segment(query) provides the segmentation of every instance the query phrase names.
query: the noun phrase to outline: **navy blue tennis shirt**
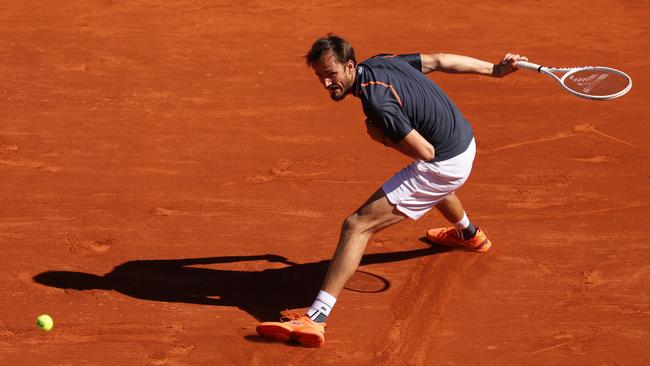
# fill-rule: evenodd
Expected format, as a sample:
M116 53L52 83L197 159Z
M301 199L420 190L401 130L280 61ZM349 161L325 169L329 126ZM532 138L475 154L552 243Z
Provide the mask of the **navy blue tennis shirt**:
M447 160L460 154L467 149L473 137L473 132L469 123L445 93L432 81L421 72L421 59L419 54L392 55L382 54L368 59L357 65L355 82L352 88L353 95L360 98L365 115L373 122L380 125L384 133L396 143L400 141L414 129L426 139L435 148L434 162Z

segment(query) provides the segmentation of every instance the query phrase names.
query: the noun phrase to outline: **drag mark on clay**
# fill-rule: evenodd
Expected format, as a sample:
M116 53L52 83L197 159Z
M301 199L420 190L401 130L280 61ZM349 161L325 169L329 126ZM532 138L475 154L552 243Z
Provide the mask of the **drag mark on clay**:
M587 214L591 214L606 213L610 212L628 210L628 209L643 208L650 206L650 204L648 203L639 202L637 203L631 203L631 204L614 207L598 209L588 210L584 210L583 213ZM570 216L572 215L566 214L562 216Z
M172 176L180 174L180 171L176 170L166 169L162 169L151 167L138 167L134 169L134 171L139 174L154 174L161 175Z
M317 177L332 173L329 171L321 171L305 173L300 173L293 170L292 167L297 164L318 165L318 162L296 162L284 159L278 161L275 166L268 170L268 174L259 175L247 177L246 180L253 183L265 183L277 180L281 178L292 178L307 179L313 177Z
M600 155L589 158L575 158L569 159L573 161L592 163L600 163L613 161L617 160L614 158Z
M66 239L66 243L69 251L74 254L79 254L87 256L101 254L108 251L111 247L115 240L111 238L100 240L82 240L75 236L71 236Z
M0 144L0 151L5 152L13 151L17 151L18 150L18 146L17 145L9 144Z
M597 214L601 214L632 209L645 208L650 206L650 203L634 203L627 205L589 210L576 211L570 210L565 210L561 212L538 213L526 214L521 213L517 215L517 220L522 220L546 218L553 218L558 219L558 218L581 217ZM503 220L513 217L510 213L506 214L492 214L488 215L482 214L475 214L474 217L483 220ZM526 209L534 211L531 206L526 208Z
M28 160L26 159L18 158L16 159L0 159L0 165L3 165L13 167L23 167L46 171L51 172L58 172L62 169L60 167L48 164L44 162ZM8 143L0 143L0 153L3 153L3 155L12 155L19 150L19 146L14 144Z
M541 353L566 346L570 349L573 354L581 355L585 355L586 354L584 346L584 344L580 342L569 341L571 342L563 342L559 344L542 349L531 353L532 355Z
M388 339L381 339L372 363L391 364L399 364L401 360L410 359L412 364L427 364L428 353L426 342L421 342L422 339L433 339L439 330L439 326L455 293L458 286L462 280L462 273L472 266L475 260L459 257L447 257L439 261L430 257L419 262L412 272L401 291L398 302L391 308L394 314L388 334ZM435 281L422 281L427 278L435 278ZM421 319L428 319L424 323Z
M549 137L544 137L532 140L515 143L506 145L489 150L486 152L489 153L507 149L516 148L522 146L533 144L541 143L551 141L565 138L572 137L576 135L576 133L567 132L563 132Z
M4 165L12 167L22 167L29 168L46 171L56 173L61 171L61 168L57 166L49 165L43 162L20 159L21 160L14 160L0 159L0 165Z
M569 345L569 342L563 342L561 343L553 346L547 347L533 352L530 354L537 354L541 353L555 349L565 346Z
M588 124L578 124L573 126L572 131L561 132L552 136L543 137L536 139L514 143L494 148L486 151L486 153L490 153L502 150L510 149L528 145L542 143L562 139L576 136L582 133L593 133L613 141L635 148L647 150L647 149L610 135L609 135L598 130L592 125Z
M578 124L580 125L575 125L573 129L575 132L579 132L594 133L606 138L625 145L641 149L644 149L639 146L626 141L604 133L596 129L593 125L585 124Z
M180 343L176 343L172 342L171 344L167 343L155 346L155 348L159 348L161 349L156 349L148 355L149 363L151 365L160 365L177 364L178 361L185 358L194 348L194 346L187 344Z
M281 210L276 210L268 211L274 214L281 215L295 216L299 217L308 218L317 218L324 217L324 214L321 212L316 210L304 209L293 210L291 209L285 209Z
M600 332L596 332L595 334L587 335L577 338L570 334L562 334L555 337L556 340L563 339L570 339L567 341L565 341L552 346L546 347L530 353L532 355L538 354L560 348L567 347L573 354L580 355L586 355L585 343L598 337L603 334Z

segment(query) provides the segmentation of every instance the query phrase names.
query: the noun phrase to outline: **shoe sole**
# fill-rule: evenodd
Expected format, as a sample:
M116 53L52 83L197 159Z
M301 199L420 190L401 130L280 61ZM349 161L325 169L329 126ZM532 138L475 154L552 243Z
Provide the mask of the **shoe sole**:
M466 250L478 252L487 252L491 247L491 242L489 239L485 239L487 240L478 246L479 247L474 248L464 247Z
M298 341L301 345L312 348L316 348L321 346L324 344L324 340L321 334L296 331L291 330L291 329L280 324L273 324L269 325L258 326L256 329L258 334L263 337L274 340L284 342L294 339Z
M312 348L316 348L320 347L324 344L324 340L322 334L307 333L301 332L292 332L291 336L304 346Z
M292 331L290 329L279 324L275 324L271 325L263 325L257 326L256 330L259 335L266 338L275 340L285 342L290 340Z
M488 251L491 247L492 243L488 238L477 247L469 247L462 244L452 243L446 243L438 241L434 238L427 234L427 239L432 242L445 246L450 247L456 247L461 248L468 251L479 252L483 253Z

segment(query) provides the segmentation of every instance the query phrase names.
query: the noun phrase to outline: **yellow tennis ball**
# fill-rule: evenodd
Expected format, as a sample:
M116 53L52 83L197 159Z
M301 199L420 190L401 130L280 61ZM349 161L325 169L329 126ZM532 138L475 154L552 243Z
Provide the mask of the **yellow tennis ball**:
M54 323L52 318L48 315L47 314L43 314L39 316L38 316L36 320L36 325L41 329L45 331L50 331L53 327Z

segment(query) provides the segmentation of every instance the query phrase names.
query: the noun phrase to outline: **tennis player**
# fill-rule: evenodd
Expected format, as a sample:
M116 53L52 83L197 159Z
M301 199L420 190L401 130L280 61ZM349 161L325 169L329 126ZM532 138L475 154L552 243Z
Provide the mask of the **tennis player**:
M415 160L386 182L355 212L343 221L339 242L319 293L306 314L287 312L280 322L264 322L257 325L257 332L262 336L282 341L293 339L308 347L319 347L324 344L325 322L346 283L358 267L368 241L374 233L409 218L416 221L435 206L453 226L431 229L425 234L429 240L442 245L453 246L476 252L487 252L492 244L484 232L470 221L456 193L469 177L476 151L474 136L470 125L447 95L432 81L423 75L435 71L454 73L467 73L501 77L515 71L514 62L528 59L519 55L508 53L499 63L495 64L465 56L446 54L381 54L357 64L353 47L343 38L330 34L315 41L304 58L334 101L340 101L350 94L360 99L366 118L367 132L371 139L410 157Z

